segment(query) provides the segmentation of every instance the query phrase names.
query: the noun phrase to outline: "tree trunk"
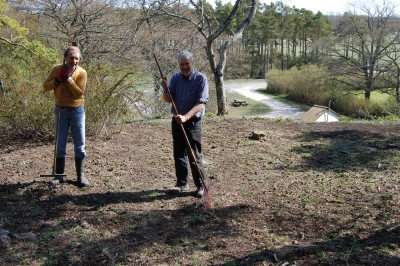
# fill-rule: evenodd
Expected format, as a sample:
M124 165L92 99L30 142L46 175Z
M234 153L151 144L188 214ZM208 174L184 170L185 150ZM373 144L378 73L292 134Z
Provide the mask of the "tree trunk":
M398 68L397 69L396 84L395 88L396 98L397 103L400 104L400 88L399 90L400 86L400 72Z
M365 94L365 99L369 100L370 98L371 92L367 90L366 89L364 96Z
M266 69L266 45L265 40L262 41L261 52L262 68L262 76L265 77Z
M223 73L221 76L221 73L215 72L214 74L216 89L217 97L217 101L218 111L217 115L224 115L228 113L228 111L226 107L226 95L224 87L223 78Z
M281 39L281 44L280 48L281 52L281 69L283 72L284 68L284 42L283 44L284 40L282 36Z
M229 47L229 41L225 42L219 49L220 53L219 64L216 63L214 51L212 47L212 42L210 39L207 43L207 47L206 50L210 65L212 71L214 76L217 96L217 105L218 109L217 111L217 115L224 115L228 113L226 101L226 96L223 79L226 62L226 54Z

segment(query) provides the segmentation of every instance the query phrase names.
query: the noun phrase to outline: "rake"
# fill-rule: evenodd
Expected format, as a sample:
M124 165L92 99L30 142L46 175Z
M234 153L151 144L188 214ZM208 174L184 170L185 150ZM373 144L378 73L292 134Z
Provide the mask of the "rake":
M196 166L196 168L204 186L204 193L203 198L204 196L205 207L206 211L209 211L212 207L212 201L211 192L209 186L206 186L205 179L200 169L193 151L190 145L190 143L184 128L183 124L180 124L180 127L185 138L186 144L192 158ZM169 89L167 87L167 92L171 101L171 103L176 114L178 114L178 112L175 104L171 96ZM162 79L166 79L165 78L162 72L155 54L153 54L156 63Z
M60 108L58 108L57 120L55 136L54 156L53 161L53 170L52 174L41 174L40 177L64 177L68 175L64 174L56 174L56 157L58 141L59 132L60 114ZM62 88L60 83L60 94L58 103L60 106L61 100Z

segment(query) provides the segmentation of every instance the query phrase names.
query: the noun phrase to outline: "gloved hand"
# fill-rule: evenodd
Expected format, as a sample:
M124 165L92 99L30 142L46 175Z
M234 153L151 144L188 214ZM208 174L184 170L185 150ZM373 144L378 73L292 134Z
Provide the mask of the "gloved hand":
M59 71L58 75L57 75L56 79L58 83L61 83L62 81L67 79L69 75L69 71L63 66L62 66Z

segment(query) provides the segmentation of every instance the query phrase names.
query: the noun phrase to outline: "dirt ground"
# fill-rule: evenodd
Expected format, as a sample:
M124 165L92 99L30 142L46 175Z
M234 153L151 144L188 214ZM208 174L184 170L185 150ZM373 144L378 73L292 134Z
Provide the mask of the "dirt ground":
M40 174L50 174L54 147L52 143L35 140L2 140L0 146L0 227L9 232L1 235L10 239L10 246L0 248L0 265L309 265L400 265L399 188L400 148L399 123L306 123L276 119L250 118L225 119L204 119L203 155L213 206L209 212L204 209L204 201L189 193L177 196L169 195L167 191L175 182L169 120L138 121L127 124L119 131L108 138L87 137L86 175L92 185L88 188L81 189L74 185L75 177L72 143L67 144L69 148L66 169L68 183L53 187L48 185L49 178L40 177ZM254 130L263 131L266 137L258 140L249 138ZM15 237L29 233L29 237Z

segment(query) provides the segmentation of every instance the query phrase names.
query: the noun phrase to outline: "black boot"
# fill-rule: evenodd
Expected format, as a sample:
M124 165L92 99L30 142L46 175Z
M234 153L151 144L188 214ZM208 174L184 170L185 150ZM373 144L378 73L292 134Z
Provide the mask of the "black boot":
M84 177L84 169L85 159L83 158L81 159L75 158L75 164L77 176L77 180L78 186L83 187L87 187L90 185L88 180Z
M65 166L65 158L56 158L56 165L55 174L64 174ZM57 176L52 179L54 180L50 180L50 184L55 185L57 185L64 182L63 177L64 176Z

